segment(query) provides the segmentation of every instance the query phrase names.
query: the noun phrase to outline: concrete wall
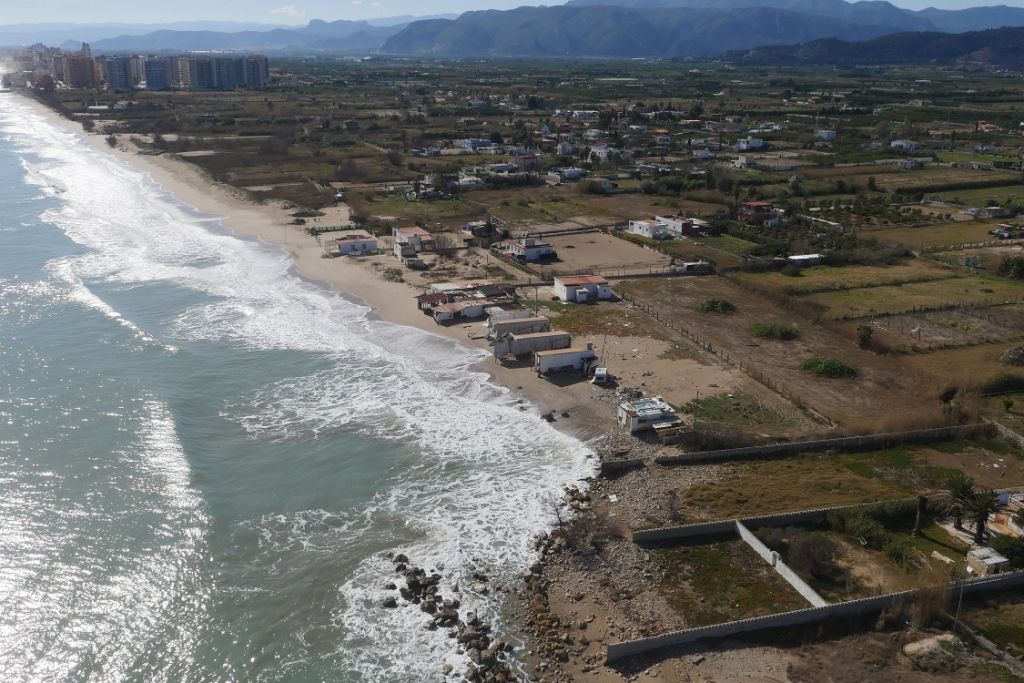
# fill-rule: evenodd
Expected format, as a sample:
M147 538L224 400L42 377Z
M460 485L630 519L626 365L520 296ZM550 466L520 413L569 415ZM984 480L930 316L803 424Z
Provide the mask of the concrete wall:
M1024 436L997 422L990 420L989 422L994 426L998 434L1023 450L1024 450Z
M823 521L827 518L827 514L832 511L849 510L872 507L881 504L917 501L913 498L876 502L846 506L836 506L784 513L748 517L737 520L726 520L658 528L634 532L633 539L635 543L655 543L719 535L723 534L723 525L730 525L738 521L750 529L756 529L764 527L797 525Z
M805 599L815 607L823 607L829 605L819 594L798 575L782 561L778 554L769 548L752 532L740 522L736 521L735 526L737 531L741 538L760 556L773 567L776 572L784 579Z
M835 506L791 512L747 517L736 520L723 520L666 527L637 531L633 533L633 541L640 544L651 544L694 539L704 537L720 536L727 532L728 527L738 521L750 530L766 527L795 526L826 521L829 512L838 511L849 511L899 503L915 503L917 498L903 498L890 500L843 506ZM997 489L997 493L1024 491L1023 486Z
M717 625L681 630L653 637L612 644L608 646L606 660L610 663L625 658L666 648L695 642L705 639L717 639L769 629L786 628L834 619L854 617L880 612L901 601L912 599L914 590L856 600L823 607L817 607L736 621ZM980 593L1024 585L1024 570L966 582L963 587L965 594ZM948 584L950 592L956 594L961 588L959 581Z
M642 468L644 464L642 459L623 459L621 460L612 460L602 461L600 470L601 475L606 477L611 476L615 476L630 470Z
M793 442L710 451L703 451L674 456L656 457L655 462L661 465L682 465L733 460L777 457L801 453L830 450L854 451L889 447L904 443L917 443L949 440L972 435L991 428L987 425L969 425L875 435L867 435L801 442Z

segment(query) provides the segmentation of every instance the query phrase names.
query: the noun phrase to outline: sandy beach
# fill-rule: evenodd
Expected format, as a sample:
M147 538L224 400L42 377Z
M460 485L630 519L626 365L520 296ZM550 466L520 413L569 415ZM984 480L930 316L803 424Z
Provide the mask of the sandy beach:
M147 174L179 200L199 210L222 218L223 225L238 237L255 239L286 250L294 260L296 273L309 280L318 282L373 309L371 314L387 321L442 335L467 346L488 349L482 321L443 326L418 310L413 298L424 290L405 282L388 282L373 269L397 265L389 256L325 258L320 244L305 232L305 226L292 225L294 210L279 202L254 203L237 189L215 182L194 165L172 154L143 154L122 136L116 149L109 146L102 132L85 133L80 126L27 97L39 114L81 136L98 151L113 155ZM589 340L606 347L608 359L614 359L613 372L624 386L637 386L679 405L697 397L722 392L751 382L737 371L688 359L666 358L669 343L647 338L609 336L605 339L575 340L579 345ZM474 369L488 373L497 384L505 386L536 407L539 414L553 413L556 427L587 442L613 429L615 408L614 391L582 381L554 382L539 376L527 367L509 367L489 359L478 363ZM346 224L349 219L348 207L342 204L324 209L318 222L327 225Z

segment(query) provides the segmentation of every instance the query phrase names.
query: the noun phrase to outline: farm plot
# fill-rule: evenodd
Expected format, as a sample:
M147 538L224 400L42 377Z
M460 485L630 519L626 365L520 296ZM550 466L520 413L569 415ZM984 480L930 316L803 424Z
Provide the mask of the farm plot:
M832 320L849 320L881 315L890 315L944 307L967 306L977 307L1008 303L1019 303L1024 297L1024 290L1018 284L1005 280L983 276L962 276L947 279L898 285L841 290L812 294L800 299L819 305L826 311L825 315Z
M1009 256L1019 256L1024 254L1024 250L1019 241L1015 240L1004 244L972 249L961 249L928 254L933 258L952 265L975 269L980 269L991 274L997 273L1002 260Z
M1021 338L1024 333L1024 320L1019 306L979 309L957 309L910 315L891 316L878 319L873 324L877 330L885 335L885 342L891 347L917 350L1008 341ZM1001 313L1003 308L1014 308L1014 312Z
M896 414L930 413L940 406L920 402L921 379L909 377L902 367L902 359L896 356L880 356L858 348L855 335L839 335L820 325L796 318L794 314L718 276L665 278L619 282L615 288L619 294L648 306L669 324L696 337L701 346L709 347L759 381L782 393L792 401L809 406L833 419L851 423L874 422ZM814 375L803 369L804 361L813 356L836 357L857 369L858 377L851 379L831 379ZM787 341L760 338L753 335L753 326L760 323L794 324L798 329L798 338ZM701 304L711 300L731 302L737 310L730 314L700 313Z
M909 190L942 186L970 185L976 183L1004 183L1008 185L1016 183L1019 177L1017 173L1006 171L976 170L949 167L928 167L923 170L881 174L875 176L878 186L888 191ZM960 192L959 189L945 194Z
M1024 185L1010 185L1005 187L982 188L944 192L933 197L940 197L944 200L977 208L1008 202L1016 206L1024 206Z
M545 272L556 275L563 274L589 273L618 275L623 274L645 274L662 270L670 264L671 257L654 250L646 248L601 232L592 232L548 237L547 241L554 247L560 260L550 268L545 268Z
M755 287L763 287L782 293L792 295L809 294L819 292L944 279L955 276L958 271L921 259L908 259L896 265L882 266L847 266L843 267L817 266L802 269L797 276L786 275L780 272L740 273L734 277Z
M698 521L723 519L898 499L924 492L941 490L949 473L958 470L970 475L979 486L998 488L1024 484L1024 460L1004 441L992 439L974 439L901 447L861 453L828 452L765 460L707 465L701 482L692 486L680 500L679 511L685 519ZM759 494L770 490L770 497Z
M883 243L900 245L915 249L935 249L947 246L985 242L993 239L989 232L997 225L999 221L961 221L963 222L944 223L908 228L898 228L863 231L859 234L863 237L872 237Z
M909 354L905 359L910 371L924 373L940 378L942 382L941 388L957 387L963 389L972 389L1001 374L1011 372L1024 375L1024 369L1009 366L1001 362L1000 358L1007 350L1021 346L1021 341L1015 341L938 350L925 354Z

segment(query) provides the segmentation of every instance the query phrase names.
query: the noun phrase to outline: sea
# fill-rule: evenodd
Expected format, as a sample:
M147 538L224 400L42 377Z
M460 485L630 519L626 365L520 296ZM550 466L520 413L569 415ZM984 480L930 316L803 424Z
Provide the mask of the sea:
M538 411L473 368L484 354L436 335L383 321L359 301L301 278L282 249L231 234L220 221L181 202L150 177L42 115L21 95L0 92L0 680L7 682L140 681L293 681L392 682L441 680L445 663L459 671L467 665L444 629L425 630L427 615L412 606L384 610L385 584L397 579L389 554L403 552L416 564L443 574L442 594L460 590L463 611L475 610L514 643L522 640L503 592L534 559L532 537L552 524L560 487L591 475L595 464L588 446L539 419ZM468 577L477 570L491 577L486 587Z

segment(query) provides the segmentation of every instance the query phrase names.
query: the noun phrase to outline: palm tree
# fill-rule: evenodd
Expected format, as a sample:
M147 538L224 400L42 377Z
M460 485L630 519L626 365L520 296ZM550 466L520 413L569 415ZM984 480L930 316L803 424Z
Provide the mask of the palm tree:
M915 522L914 527L912 532L912 536L916 536L921 532L922 522L927 517L928 497L923 495L918 496Z
M958 470L948 476L945 483L947 494L951 502L951 507L954 519L954 528L962 531L964 511L967 503L975 497L975 491L973 478Z
M1003 509L998 495L993 489L984 489L978 491L967 503L966 508L975 522L976 526L974 539L977 544L983 543L986 526L989 516Z

